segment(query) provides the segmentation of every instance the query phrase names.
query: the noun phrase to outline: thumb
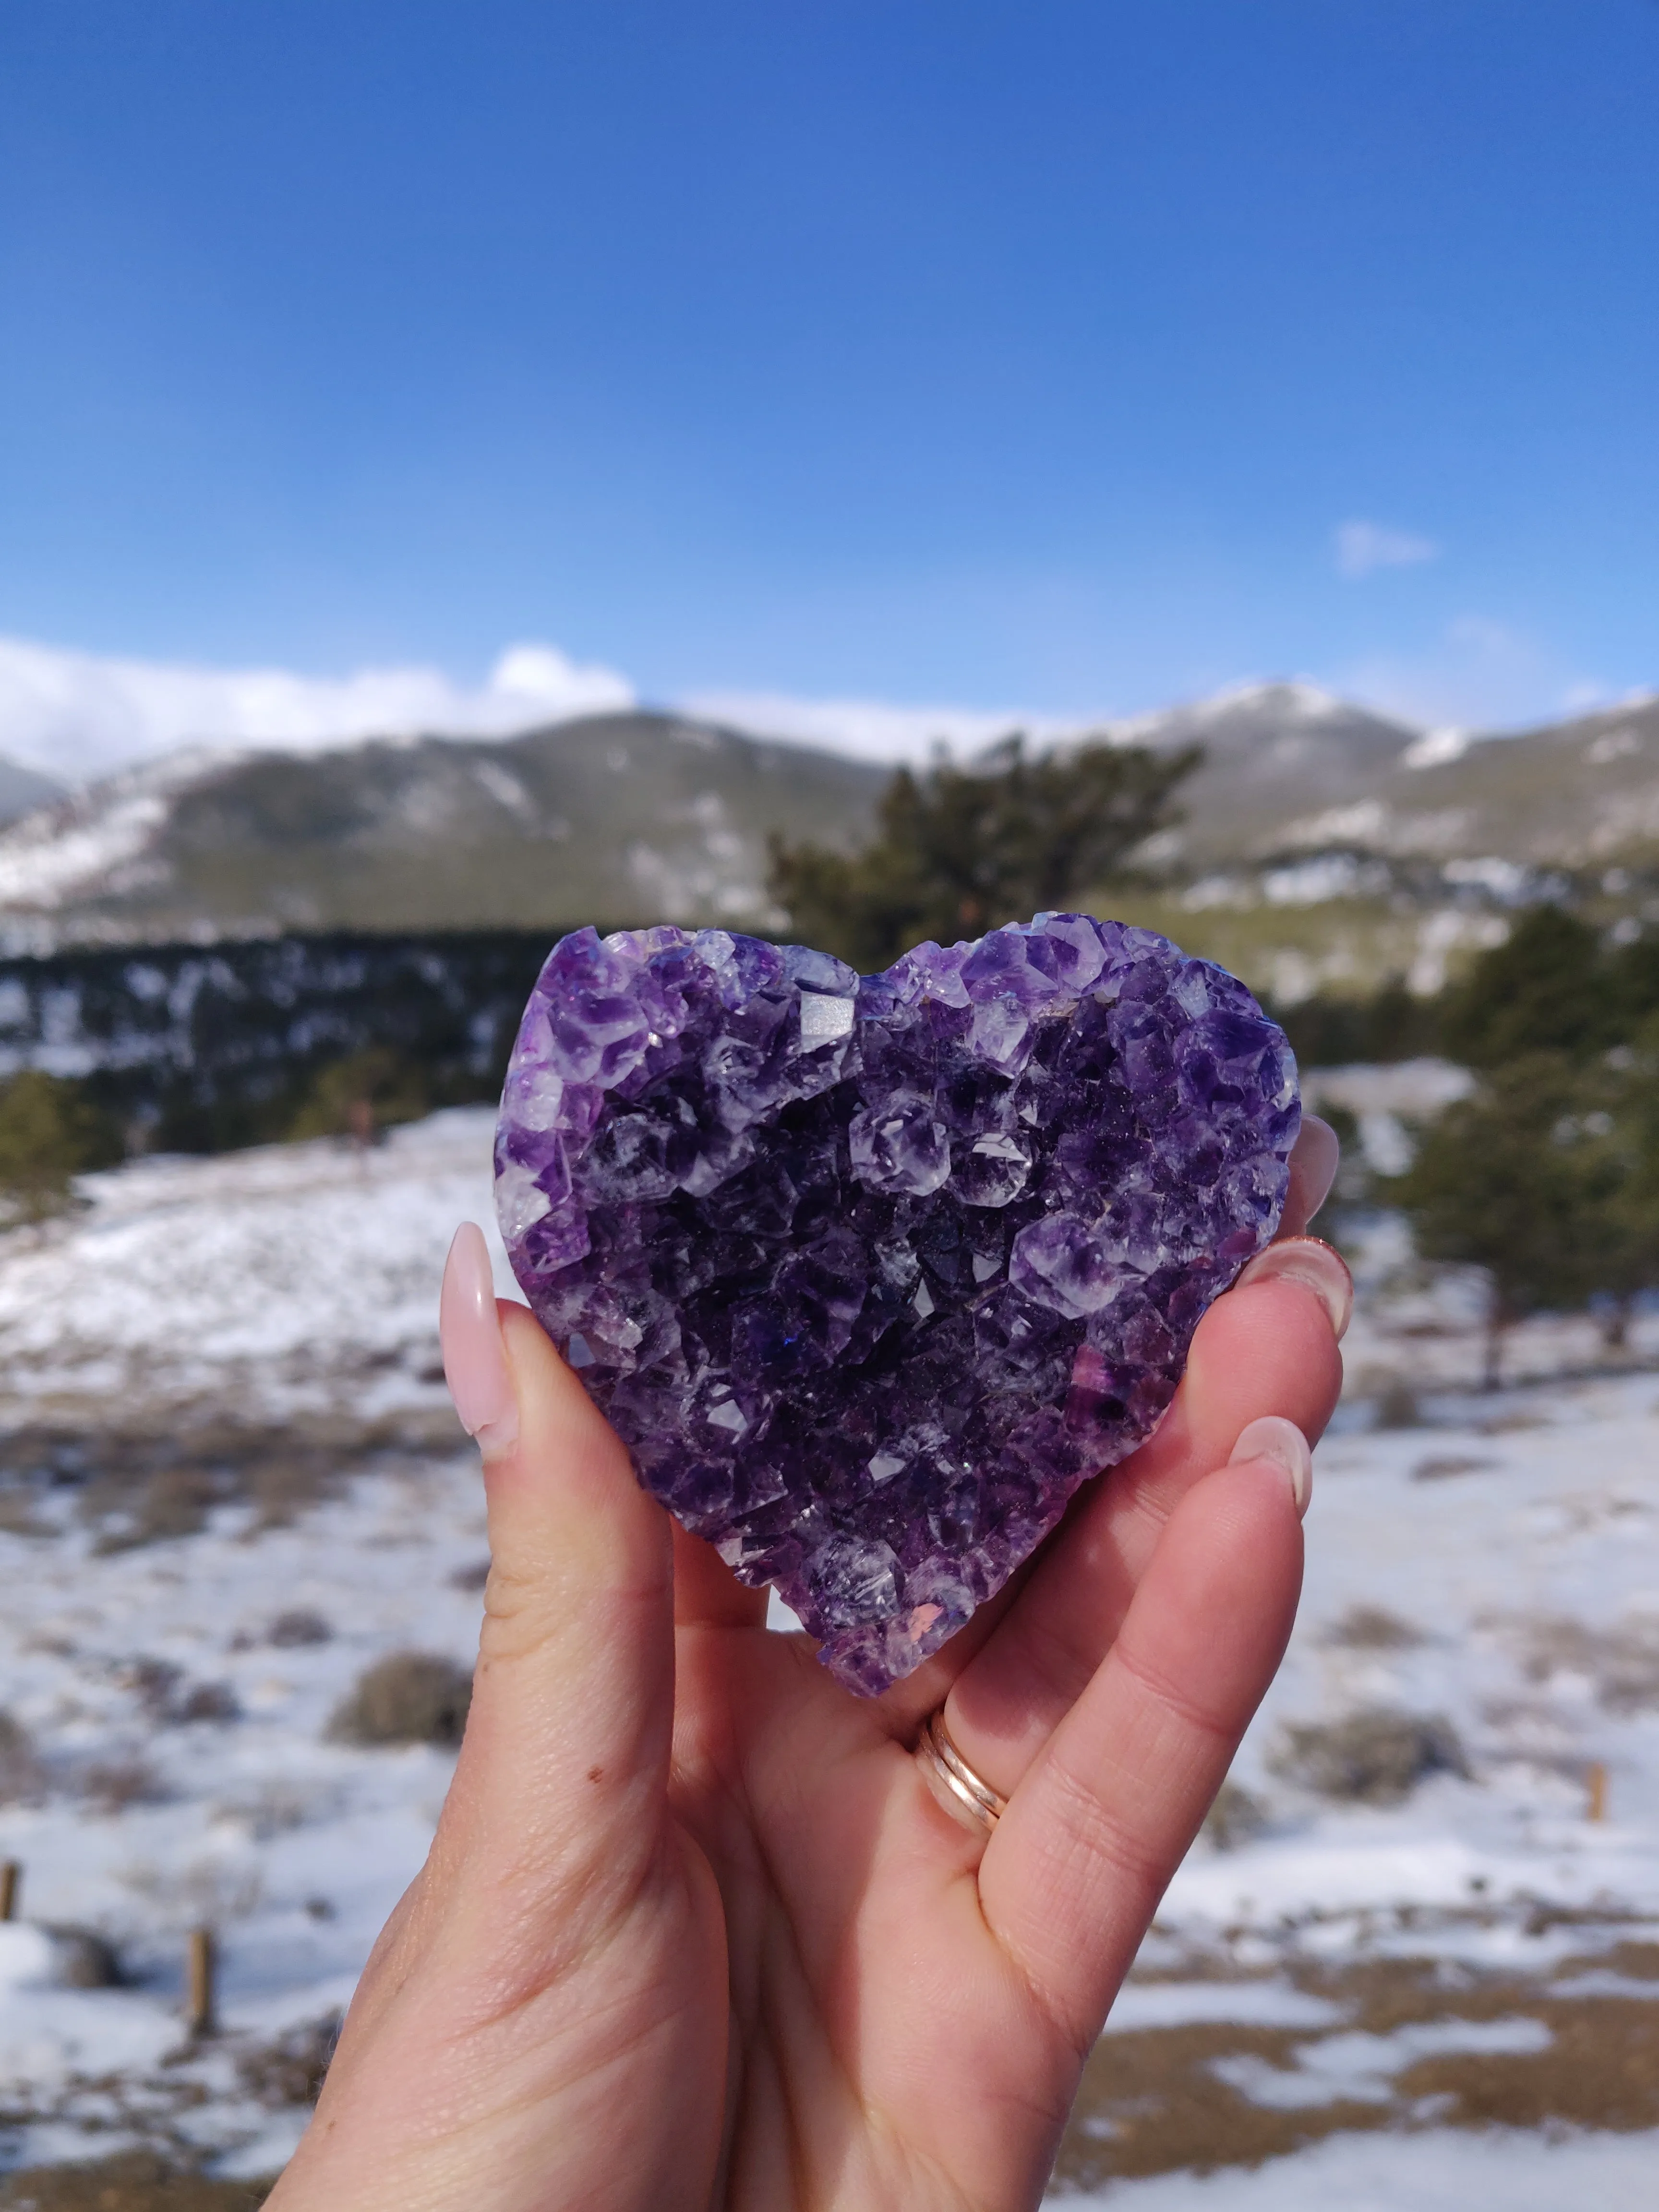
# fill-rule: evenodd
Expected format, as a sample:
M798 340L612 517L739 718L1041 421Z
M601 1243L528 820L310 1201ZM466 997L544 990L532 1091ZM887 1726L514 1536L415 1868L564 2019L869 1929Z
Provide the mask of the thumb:
M672 1557L667 1515L638 1486L624 1448L526 1309L494 1297L487 1248L477 1224L464 1224L451 1248L441 1305L445 1369L461 1419L482 1446L491 1560L472 1705L440 1844L466 1856L471 1885L511 1881L516 1910L548 1901L525 1895L525 1885L580 1894L602 1913L607 1896L625 1892L659 1837L665 1796L673 1705Z

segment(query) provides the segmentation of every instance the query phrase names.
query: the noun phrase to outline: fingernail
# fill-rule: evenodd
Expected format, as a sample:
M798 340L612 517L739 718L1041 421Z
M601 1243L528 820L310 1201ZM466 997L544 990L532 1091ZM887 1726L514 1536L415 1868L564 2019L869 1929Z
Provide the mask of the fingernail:
M1289 1161L1290 1185L1285 1201L1281 1234L1286 1237L1299 1235L1323 1205L1334 1180L1340 1159L1340 1144L1332 1126L1314 1115L1304 1115Z
M1311 1493L1312 1468L1310 1447L1302 1431L1286 1418L1269 1415L1252 1421L1242 1431L1231 1454L1229 1465L1266 1458L1279 1465L1288 1475L1297 1517L1305 1516Z
M1340 1342L1346 1332L1352 1312L1353 1286L1348 1267L1334 1248L1319 1239L1297 1237L1270 1244L1242 1270L1234 1288L1267 1280L1288 1280L1309 1288L1325 1307L1335 1339Z
M466 1222L457 1231L447 1256L441 1292L440 1329L445 1376L461 1424L487 1454L506 1450L519 1434L518 1410L502 1344L488 1249L483 1231L476 1223Z

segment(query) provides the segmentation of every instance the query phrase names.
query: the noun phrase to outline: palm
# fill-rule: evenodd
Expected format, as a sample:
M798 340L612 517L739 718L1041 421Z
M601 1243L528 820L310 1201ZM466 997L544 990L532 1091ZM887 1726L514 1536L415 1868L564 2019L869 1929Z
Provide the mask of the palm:
M1284 1475L1262 1462L1224 1466L1243 1427L1270 1413L1316 1433L1334 1402L1340 1367L1320 1307L1291 1283L1265 1281L1219 1302L1201 1324L1171 1416L1132 1462L1085 1492L1036 1562L931 1662L877 1701L851 1699L816 1663L805 1639L768 1633L764 1604L636 1489L620 1446L521 1308L502 1312L523 1435L486 1462L494 1563L468 1736L428 1864L392 1919L361 1985L314 2126L270 2202L273 2212L1001 2212L1038 2197L1083 2061L1170 1872L1188 1844L1283 1646L1300 1576L1300 1534ZM988 1844L939 1808L908 1753L922 1718L940 1704L962 1753L1010 1803Z
M859 1708L817 1667L802 1642L744 1628L682 1635L682 1657L695 1673L732 1670L743 1682L738 1711L715 1689L682 1714L673 1800L681 1821L714 1873L727 1969L714 1997L723 2015L730 1989L737 2098L721 2202L735 2208L811 2205L1000 2206L1033 2197L1074 2085L1078 2055L1034 2006L984 1922L972 1872L980 1848L932 1805L896 1732L897 1700Z
M1277 1318L1218 1307L1194 1347L1192 1378L1159 1437L1079 1503L1035 1568L933 1662L878 1701L851 1700L817 1664L807 1640L766 1632L763 1596L742 1589L702 1545L677 1540L678 1680L672 1808L714 1873L721 1905L737 2049L728 2203L736 2208L815 2203L1000 2207L1033 2200L1047 2172L1082 2063L1156 1899L1224 1771L1231 1704L1287 1633L1300 1555L1263 1530L1255 1552L1214 1551L1202 1526L1171 1533L1180 1555L1149 1563L1170 1512L1250 1418L1285 1403L1310 1428L1328 1416L1334 1349L1297 1293L1277 1291ZM939 1810L908 1753L922 1718L948 1696L951 1731L981 1771L1013 1801L988 1846ZM1209 1711L1187 1708L1166 1681L1193 1637L1221 1648ZM1172 1824L1136 1779L1175 1748L1194 1770ZM1093 1897L1081 1892L1074 1830L1097 1829ZM1118 1786L1103 1792L1083 1778L1104 1753ZM1055 1892L1070 1884L1069 1910L1055 1918Z

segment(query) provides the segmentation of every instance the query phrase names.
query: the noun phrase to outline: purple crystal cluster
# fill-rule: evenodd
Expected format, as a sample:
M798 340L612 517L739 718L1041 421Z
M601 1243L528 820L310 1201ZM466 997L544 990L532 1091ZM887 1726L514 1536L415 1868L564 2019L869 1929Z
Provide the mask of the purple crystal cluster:
M555 946L529 1000L505 1085L496 1151L499 1215L514 1267L534 1310L629 1448L641 1482L750 1584L774 1584L823 1646L823 1662L853 1691L874 1694L908 1672L965 1622L1051 1529L1078 1485L1139 1444L1170 1404L1197 1319L1277 1227L1300 1112L1291 1052L1240 982L1147 931L1073 915L1048 915L946 950L929 942L867 978L823 953L718 931L576 932Z

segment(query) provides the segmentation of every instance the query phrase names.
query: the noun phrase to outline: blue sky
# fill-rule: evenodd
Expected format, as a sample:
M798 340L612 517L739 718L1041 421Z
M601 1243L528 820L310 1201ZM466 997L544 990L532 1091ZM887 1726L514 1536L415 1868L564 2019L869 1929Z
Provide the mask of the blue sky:
M1058 716L1132 711L1249 676L1302 672L1426 718L1512 723L1659 680L1659 0L0 0L0 634L101 653L339 673L371 663L428 661L475 683L509 641L545 639L664 699L734 691L1018 705Z

